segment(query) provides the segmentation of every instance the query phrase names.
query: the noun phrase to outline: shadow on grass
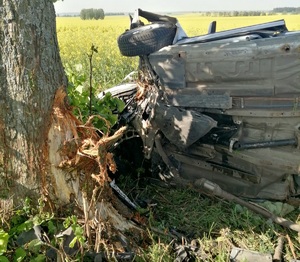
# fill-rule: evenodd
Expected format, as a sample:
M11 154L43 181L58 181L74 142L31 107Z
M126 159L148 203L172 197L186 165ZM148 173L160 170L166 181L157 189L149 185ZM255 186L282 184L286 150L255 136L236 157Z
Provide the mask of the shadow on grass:
M284 236L286 239L282 255L285 261L289 261L300 257L299 239L297 234L270 221L237 204L228 202L218 198L205 195L189 189L182 189L158 186L146 180L138 179L133 181L127 178L120 181L121 185L130 198L143 207L144 214L148 219L147 225L150 237L152 242L147 250L142 250L138 260L136 261L145 261L151 259L151 261L173 261L178 255L178 247L183 245L186 255L190 251L190 260L177 260L180 261L229 261L230 253L233 247L236 247L257 252L274 254L277 244L279 236ZM286 217L293 221L299 220L299 210L295 210Z

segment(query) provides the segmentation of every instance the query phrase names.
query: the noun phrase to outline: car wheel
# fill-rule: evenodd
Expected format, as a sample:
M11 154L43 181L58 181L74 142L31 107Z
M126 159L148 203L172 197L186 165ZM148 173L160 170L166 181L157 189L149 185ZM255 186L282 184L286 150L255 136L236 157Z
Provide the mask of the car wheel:
M118 37L118 44L121 54L125 56L136 56L147 55L156 51L160 49L165 46L172 45L176 32L176 27L174 24L166 22L160 23L155 23L128 30Z

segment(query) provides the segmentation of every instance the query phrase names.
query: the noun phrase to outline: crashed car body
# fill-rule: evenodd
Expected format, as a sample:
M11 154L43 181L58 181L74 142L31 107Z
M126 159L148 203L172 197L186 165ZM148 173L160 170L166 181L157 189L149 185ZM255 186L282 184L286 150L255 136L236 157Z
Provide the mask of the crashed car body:
M119 49L124 56L140 56L139 79L135 82L122 84L106 91L125 100L127 106L120 116L130 126L134 128L143 143L143 155L153 161L157 173L163 177L179 177L191 184L196 183L201 177L215 183L225 190L239 197L284 200L296 197L300 194L300 155L299 144L300 120L300 31L289 32L283 20L218 32L215 31L215 22L211 24L208 34L194 37L187 37L176 18L158 15L139 10L137 14L144 17L152 23L148 25L140 24L136 14L131 24L131 28L118 38ZM163 43L164 36L171 38Z

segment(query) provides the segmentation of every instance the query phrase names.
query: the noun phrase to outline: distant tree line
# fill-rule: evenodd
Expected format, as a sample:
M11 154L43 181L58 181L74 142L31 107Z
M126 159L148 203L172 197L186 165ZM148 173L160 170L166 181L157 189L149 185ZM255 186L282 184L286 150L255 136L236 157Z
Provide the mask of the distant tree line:
M268 15L268 13L263 11L217 11L213 12L213 11L211 12L200 12L200 15L205 16L222 17L228 17L245 16L263 16Z
M220 11L218 12L206 12L202 13L203 15L208 16L225 17L245 16L263 16L267 15L267 13L262 11Z
M296 14L300 14L300 7L283 7L279 8L274 8L272 11L272 13L285 13Z
M94 19L97 20L101 19L103 20L105 16L104 11L103 9L97 9L91 8L89 9L82 9L80 13L80 15L81 19L86 20L90 20Z
M278 8L275 8L271 11L220 11L204 12L200 12L200 15L207 16L226 17L245 16L263 16L276 14L280 13L287 14L300 14L300 7L282 7Z
M246 16L263 16L276 14L280 13L287 14L300 14L300 7L279 7L277 8L272 9L274 10L266 11L225 11L203 12L196 12L194 13L198 13L203 16L210 16L225 17ZM91 8L89 9L82 9L80 13L80 17L84 20L95 19L95 20L102 19L106 16L122 15L126 15L126 14L122 12L116 13L104 13L103 9L95 9ZM62 15L56 15L59 16L76 16L76 14L64 14Z

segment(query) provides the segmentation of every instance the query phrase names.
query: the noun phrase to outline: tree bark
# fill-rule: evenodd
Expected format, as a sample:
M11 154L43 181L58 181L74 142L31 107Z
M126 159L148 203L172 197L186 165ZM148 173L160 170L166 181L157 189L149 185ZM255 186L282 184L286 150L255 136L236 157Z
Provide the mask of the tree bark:
M0 184L1 197L9 197L18 203L25 197L36 199L41 195L43 187L45 190L46 176L50 169L48 145L48 134L50 126L54 96L59 87L67 84L59 54L56 33L55 13L52 1L48 0L1 0L1 25L0 32L1 48L0 59L1 63L0 72L1 85L0 104L0 161L1 165Z
M1 87L0 98L0 209L7 209L21 205L27 196L36 204L41 197L52 212L58 214L57 210L62 210L64 216L66 215L63 208L66 206L84 219L85 234L89 242L94 244L94 252L100 252L103 240L101 236L104 230L108 236L119 236L120 231L126 231L135 232L135 240L137 235L143 238L143 233L130 219L133 215L116 197L109 186L109 179L107 169L116 170L112 155L107 150L111 144L121 137L124 130L119 130L112 136L99 137L89 123L82 125L73 115L68 105L65 87L67 82L59 54L55 23L55 13L52 0L0 0L0 49L0 83Z
M41 197L54 212L65 205L78 208L83 216L89 233L88 221L105 221L118 231L134 229L140 232L138 228L123 217L115 208L114 203L119 204L108 184L107 168L115 168L111 154L107 153L108 144L121 136L122 132L110 137L105 136L100 138L89 125L83 126L73 115L66 101L67 97L65 88L67 81L59 54L56 30L55 12L52 0L0 0L0 85L1 89L0 96L0 209L22 205L24 198L29 197L35 204ZM127 218L131 215L129 211Z

